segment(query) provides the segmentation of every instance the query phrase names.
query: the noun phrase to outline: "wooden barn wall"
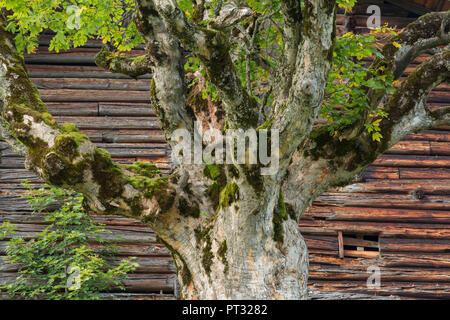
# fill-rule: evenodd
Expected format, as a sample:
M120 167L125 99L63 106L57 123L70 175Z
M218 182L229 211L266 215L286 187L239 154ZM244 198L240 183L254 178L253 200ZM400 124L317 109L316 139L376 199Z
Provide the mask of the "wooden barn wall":
M313 298L367 298L371 297L432 298L450 299L450 127L441 127L408 136L383 155L349 186L326 192L316 200L301 220L300 227L309 248L310 264L309 285ZM58 123L73 122L99 147L106 148L118 162L129 163L137 160L155 162L163 172L169 173L168 150L154 113L149 104L150 75L134 80L124 76L107 72L94 65L93 58L101 45L92 40L84 47L57 54L48 50L48 38L43 37L38 52L26 58L29 74ZM136 220L121 217L93 215L95 219L105 224L112 234L104 236L110 238L121 235L118 257L135 256L140 266L125 282L126 292L105 293L104 298L163 299L176 299L176 281L173 264L168 251L160 244L151 230ZM33 215L25 200L20 197L24 190L20 180L27 179L37 185L41 184L34 174L24 169L24 160L0 141L1 158L0 171L0 222L8 221L17 226L17 235L31 238L44 228L42 217ZM383 21L402 27L416 18L390 5L383 5ZM438 87L430 96L428 103L432 109L450 103L450 85L445 84ZM369 289L366 283L371 265L381 269L381 288ZM12 281L16 275L15 267L0 261L0 285ZM365 32L364 25L367 18L363 6L352 13L356 19L355 32ZM5 254L6 240L0 242L0 260ZM424 57L420 57L405 72L410 73ZM337 17L340 25L347 19L342 14ZM421 2L440 4L438 0ZM143 50L135 50L133 54L140 54Z

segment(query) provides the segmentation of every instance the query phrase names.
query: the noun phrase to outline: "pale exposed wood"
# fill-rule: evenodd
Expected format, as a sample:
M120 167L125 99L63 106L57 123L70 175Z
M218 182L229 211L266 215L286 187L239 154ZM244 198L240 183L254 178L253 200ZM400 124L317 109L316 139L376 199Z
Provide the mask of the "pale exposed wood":
M340 258L344 258L344 242L343 235L342 231L338 231L338 244L339 248L338 253L339 251L339 256Z

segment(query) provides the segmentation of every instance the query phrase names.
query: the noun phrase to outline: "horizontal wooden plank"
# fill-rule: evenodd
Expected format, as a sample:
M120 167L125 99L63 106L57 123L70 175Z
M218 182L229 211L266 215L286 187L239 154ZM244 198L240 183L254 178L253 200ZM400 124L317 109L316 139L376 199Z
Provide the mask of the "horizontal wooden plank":
M150 79L104 79L82 78L31 78L32 82L36 85L38 89L63 89L96 90L120 90L143 91L149 91L150 87Z
M450 258L449 254L422 253L410 253L406 254L402 253L396 253L387 252L383 253L382 264L379 266L392 267L392 266L399 267L406 267L408 268L417 267L419 270L424 267L429 268L450 268Z
M114 116L141 117L152 116L152 117L156 116L155 112L152 107L148 104L141 104L119 103L99 103L99 116Z
M434 282L442 284L445 283L450 283L450 269L434 269L412 270L404 268L381 268L380 278L381 282L387 281L390 282ZM342 269L338 267L331 267L323 268L320 266L310 264L309 279L314 280L341 280L362 281L366 281L370 274L367 273L367 267L361 268L361 270L351 269Z
M450 197L447 195L424 195L422 199L416 199L413 195L382 193L375 193L371 194L365 193L349 193L327 192L319 196L313 203L314 205L348 207L370 207L393 208L429 209L450 211Z
M450 156L433 156L409 155L401 155L383 154L372 163L372 166L397 167L419 167L426 168L441 167L450 167Z
M75 90L65 89L55 90L41 89L39 92L43 101L46 102L71 102L75 101L80 102L91 102L95 101L104 102L114 102L118 101L129 102L150 102L150 97L149 93L145 91L119 90Z
M103 79L81 78L30 78L39 90L56 90L60 89L83 90L119 90L142 91L150 91L150 79Z
M317 219L341 221L362 221L385 222L402 222L406 223L410 222L414 223L441 224L450 224L450 212L446 211L430 210L404 209L383 208L357 207L344 207L311 206L301 219Z
M420 189L425 194L450 194L450 179L435 179L431 180L417 179L404 179L400 180L396 179L390 180L389 178L384 180L371 180L360 183L356 183L340 188L335 189L340 192L349 193L357 192L358 193L389 193L393 192L398 193L409 193Z
M359 175L363 179L398 179L400 178L399 173L399 168L395 167L384 167L370 166ZM450 174L450 169L449 171L449 176Z
M322 236L306 235L305 234L304 239L307 245L308 249L315 249L328 250L337 253L338 248L338 244L337 237L331 236Z
M123 283L126 291L133 292L159 292L157 291L173 292L176 285L176 276L173 274L130 274L128 279L124 280Z
M67 122L71 123L75 123L80 129L98 129L102 130L105 129L109 130L114 129L116 130L121 129L145 129L149 130L158 129L159 131L159 126L158 122L156 118L144 117L128 118L112 117L108 117L107 119L100 117L54 117L57 122L61 124Z
M110 232L103 232L96 234L106 241L112 241L116 243L153 243L157 242L157 238L153 231L147 228L115 226L105 226L105 229ZM13 237L17 237L34 238L38 235L38 233L44 230L45 225L37 224L33 224L15 223L16 228ZM94 240L96 239L95 236L89 235L88 238Z
M345 257L340 259L337 255L330 255L314 253L309 253L309 258L310 264L314 264L325 268L328 266L338 266L342 269L347 269L367 267L373 265L388 269L392 267L399 268L410 268L419 271L423 268L450 268L450 254L442 253L420 253L410 252L406 253L390 252L383 252L380 256L374 259Z
M35 183L41 181L37 178L36 174L26 169L1 169L0 172L0 183L20 183L23 179L27 179L31 182Z
M131 77L123 74L107 72L100 69L99 71L93 70L79 71L75 70L75 71L66 70L64 69L71 66L63 66L66 67L61 69L55 68L57 70L51 70L54 68L48 68L48 71L43 68L33 68L33 64L26 67L29 71L29 75L31 79L36 78L57 78L55 79L64 78L82 78L105 79L132 79ZM151 74L136 77L139 79L151 79ZM60 67L59 65L55 67ZM90 68L95 68L94 66Z
M153 142L158 143L165 142L164 134L153 134L149 133L145 134L127 134L107 133L102 134L102 141L109 143L146 143Z
M399 168L399 175L400 179L450 179L450 168L425 168L427 169L421 168Z
M98 107L98 103L86 102L88 103L70 103L62 102L60 103L47 103L50 113L54 116L99 116Z
M396 154L419 155L439 155L446 156L450 155L450 143L446 142L426 141L416 140L407 140L405 141L401 141L396 144L387 151L386 154Z
M161 273L174 274L175 268L171 257L160 257L154 256L148 257L144 257L136 257L131 261L138 264L137 268L132 273ZM5 260L6 256L0 255L0 261L3 261L0 265L0 272L18 272L19 265L14 263L9 263ZM121 262L125 257L115 257L111 259L110 258L105 260L112 265L111 266L115 267L119 266Z
M91 65L95 65L95 59L94 55L71 55L61 54L57 55L53 54L40 54L38 55L28 55L24 57L26 65L35 64L45 64L49 65L54 64L60 65L63 64L76 64Z
M170 252L162 245L158 243L141 243L137 244L129 243L122 243L112 242L110 243L116 245L118 249L116 255L120 257L128 256L145 257L170 257ZM7 242L8 241L4 240L0 242L0 255L6 255ZM104 246L99 244L93 243L89 243L95 252L99 252Z
M378 258L379 256L379 252L375 251L370 251L356 250L352 250L344 249L344 256L347 257L352 257L367 258L371 259Z
M123 280L123 284L127 292L158 292L160 291L173 292L175 284L175 275L171 274L156 274L129 274L128 279ZM18 274L14 273L0 272L0 286L14 282ZM119 289L113 285L113 291L117 291Z
M174 295L169 293L137 293L129 292L125 293L121 292L117 292L113 293L100 293L98 297L102 300L173 300L177 298ZM16 300L21 298L17 297L12 298L8 293L0 292L0 300L8 300L12 299Z
M334 221L312 220L300 220L300 229L303 234L322 235L337 235L337 231L352 233L356 233L368 235L380 235L380 237L393 238L398 238L437 239L446 240L450 239L450 229L448 225L436 224L395 223L370 222L350 221Z
M380 247L382 252L429 252L446 253L450 253L450 240L422 239L400 239L386 238L380 237ZM448 257L450 262L450 254Z
M444 284L425 282L395 282L381 281L381 289L371 289L367 288L366 281L353 281L349 280L341 281L333 281L316 279L314 280L309 280L309 287L318 290L328 292L337 292L335 291L343 292L371 294L375 295L388 296L395 295L393 296L409 297L419 299L423 298L428 299L450 299L450 288L448 284Z

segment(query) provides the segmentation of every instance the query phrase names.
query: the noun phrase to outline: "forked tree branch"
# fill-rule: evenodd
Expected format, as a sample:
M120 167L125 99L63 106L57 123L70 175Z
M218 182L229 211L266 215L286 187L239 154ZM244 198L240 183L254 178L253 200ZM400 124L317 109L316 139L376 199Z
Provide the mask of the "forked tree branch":
M228 123L230 127L237 127L245 129L256 126L258 119L258 111L257 104L248 94L242 86L239 76L234 66L229 53L230 43L227 35L220 31L200 28L189 20L178 6L175 0L156 0L152 1L147 1L145 5L153 7L158 13L170 33L178 39L186 46L191 49L194 55L201 60L204 66L210 80L217 88L222 98L228 118ZM138 0L142 7L144 1Z

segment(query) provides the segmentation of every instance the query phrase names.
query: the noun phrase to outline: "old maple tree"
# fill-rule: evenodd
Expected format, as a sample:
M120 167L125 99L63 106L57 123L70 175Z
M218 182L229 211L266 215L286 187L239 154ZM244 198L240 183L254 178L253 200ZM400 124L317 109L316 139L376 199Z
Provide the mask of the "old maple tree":
M307 249L298 227L299 219L314 199L329 188L348 184L380 155L408 134L448 123L450 116L449 107L430 111L426 106L427 94L439 84L450 79L449 12L427 14L388 39L383 46L377 46L375 36L336 35L336 11L338 5L350 10L355 0L315 0L241 1L237 4L219 1L131 0L35 0L0 0L0 95L3 138L26 156L26 166L46 182L81 192L85 197L85 207L95 212L130 216L142 221L154 230L173 255L183 299L298 299L307 297L308 259ZM260 165L240 164L193 165L181 163L169 176L162 177L154 165L142 163L124 166L112 161L107 151L97 148L72 124L57 125L28 77L22 54L24 50L33 51L37 44L37 35L47 29L54 31L49 49L59 50L82 45L90 38L101 38L106 45L96 57L96 63L108 70L136 77L148 73L153 75L150 89L151 106L155 109L169 146L175 145L170 139L175 129L184 128L193 134L195 121L201 121L204 128L215 128L224 132L230 129L279 129L279 170L272 176L260 175ZM399 84L392 86L412 60L425 51L431 55ZM142 44L146 47L145 56L131 57L118 53ZM375 60L366 68L362 59L373 55Z

